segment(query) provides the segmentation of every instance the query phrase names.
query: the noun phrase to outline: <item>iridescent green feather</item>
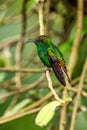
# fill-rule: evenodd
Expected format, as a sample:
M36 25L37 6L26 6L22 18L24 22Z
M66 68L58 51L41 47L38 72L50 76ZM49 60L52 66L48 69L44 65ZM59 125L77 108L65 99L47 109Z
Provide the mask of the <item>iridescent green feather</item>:
M34 40L30 40L25 43L32 42L34 42L35 43L37 47L37 51L40 58L44 65L48 67L52 67L53 70L56 76L65 87L66 83L65 85L64 73L66 75L69 82L70 82L70 80L67 74L67 70L65 65L65 61L62 54L59 49L55 46L47 36L43 35L42 35L38 37Z

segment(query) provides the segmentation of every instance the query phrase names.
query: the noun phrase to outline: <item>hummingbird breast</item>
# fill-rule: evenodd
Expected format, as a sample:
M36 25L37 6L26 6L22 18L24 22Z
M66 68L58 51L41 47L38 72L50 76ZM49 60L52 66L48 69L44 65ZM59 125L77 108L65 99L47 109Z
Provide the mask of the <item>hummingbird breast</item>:
M40 59L43 63L45 66L50 67L51 67L51 65L48 58L47 51L44 49L40 49L42 50L38 50L38 54Z

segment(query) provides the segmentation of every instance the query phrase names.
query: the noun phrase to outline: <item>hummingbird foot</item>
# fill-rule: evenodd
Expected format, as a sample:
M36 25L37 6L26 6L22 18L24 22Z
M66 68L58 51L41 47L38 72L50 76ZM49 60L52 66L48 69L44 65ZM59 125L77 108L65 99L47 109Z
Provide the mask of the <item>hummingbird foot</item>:
M46 71L50 71L51 73L52 69L47 67L45 69L45 73Z

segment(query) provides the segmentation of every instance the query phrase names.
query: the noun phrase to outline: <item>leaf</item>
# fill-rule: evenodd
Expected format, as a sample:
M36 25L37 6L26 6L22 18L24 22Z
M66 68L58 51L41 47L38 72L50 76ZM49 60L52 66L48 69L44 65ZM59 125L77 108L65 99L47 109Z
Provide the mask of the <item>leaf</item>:
M1 97L8 93L8 91L6 89L0 88L0 97ZM0 102L1 105L3 103L7 100L5 99L1 99ZM0 83L1 81L1 74L5 73L3 71L0 75Z
M46 126L53 117L55 113L56 108L57 108L62 105L59 101L53 101L49 103L43 107L37 115L35 121L35 123L41 127Z
M8 116L10 116L14 114L19 111L31 102L31 100L29 99L24 99L24 100L20 102L17 104L16 105L12 110L8 111L5 115L5 117Z

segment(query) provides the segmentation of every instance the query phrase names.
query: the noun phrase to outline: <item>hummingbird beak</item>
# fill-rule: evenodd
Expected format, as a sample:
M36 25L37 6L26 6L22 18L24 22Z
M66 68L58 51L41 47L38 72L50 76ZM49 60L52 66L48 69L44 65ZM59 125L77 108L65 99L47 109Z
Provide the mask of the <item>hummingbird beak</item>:
M24 43L26 44L27 43L33 43L31 42L35 43L35 40L30 39L28 41L27 39Z

